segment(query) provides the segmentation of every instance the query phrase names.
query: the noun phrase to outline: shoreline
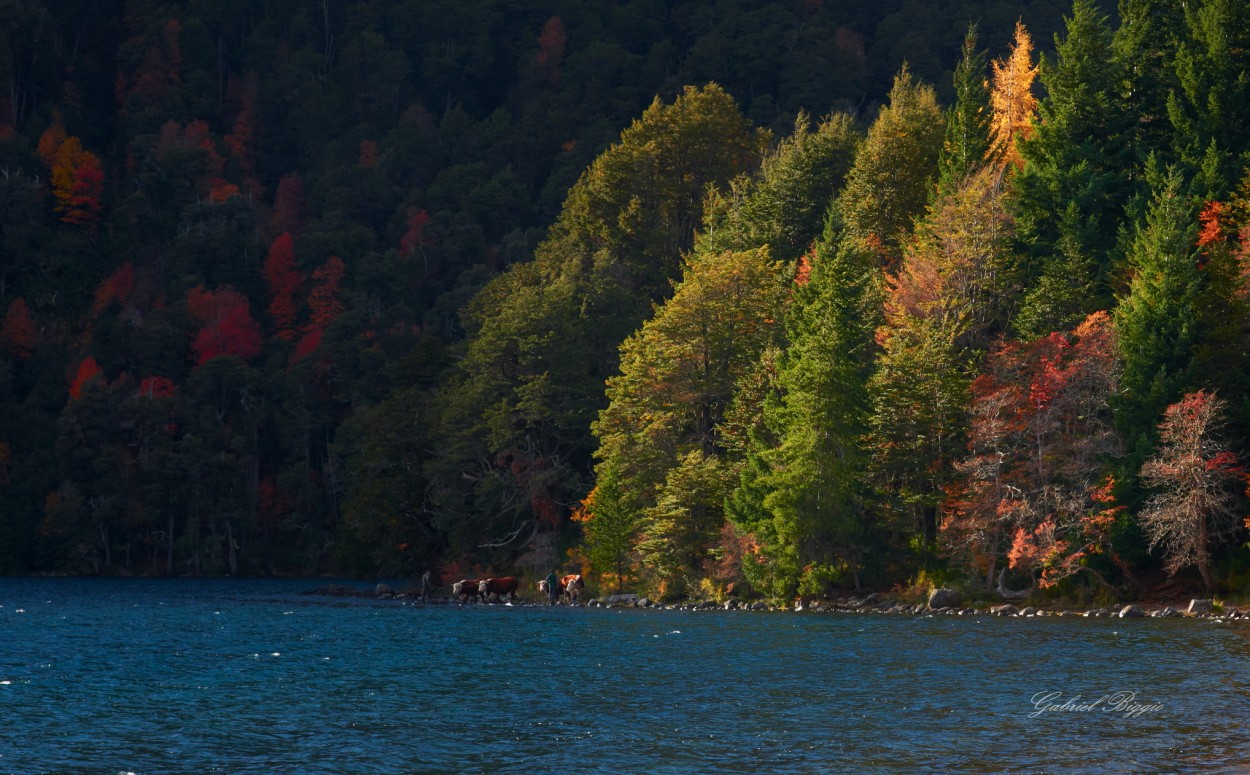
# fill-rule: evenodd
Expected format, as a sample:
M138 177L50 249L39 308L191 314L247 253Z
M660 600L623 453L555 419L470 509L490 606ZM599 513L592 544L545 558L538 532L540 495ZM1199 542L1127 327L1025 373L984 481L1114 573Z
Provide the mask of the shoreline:
M579 608L603 608L678 611L743 611L789 613L886 615L901 616L989 616L1011 618L1065 617L1070 618L1161 618L1250 622L1250 609L1243 610L1230 606L1216 612L1210 600L1192 599L1186 609L1170 605L1135 603L1086 609L1054 608L1004 603L987 606L950 606L932 607L923 603L904 603L873 593L861 599L855 598L824 599L799 602L792 606L771 605L762 601L749 602L731 598L721 603L709 600L664 604L633 594L610 595L604 598L592 598L583 603L561 603L554 607ZM373 589L336 585L306 591L301 594L310 596L398 601L434 606L454 606L467 608L481 606L502 606L547 608L553 606L541 600L523 598L510 601L463 601L445 594L430 595L423 601L418 590L412 589L393 590L383 584Z

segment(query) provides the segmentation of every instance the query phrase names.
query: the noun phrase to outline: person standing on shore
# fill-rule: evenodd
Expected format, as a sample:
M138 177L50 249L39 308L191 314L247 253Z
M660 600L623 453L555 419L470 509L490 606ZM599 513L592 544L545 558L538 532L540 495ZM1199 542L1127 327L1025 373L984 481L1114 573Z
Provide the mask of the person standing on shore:
M548 596L550 605L554 605L560 592L559 585L559 578L555 569L552 569L546 578Z

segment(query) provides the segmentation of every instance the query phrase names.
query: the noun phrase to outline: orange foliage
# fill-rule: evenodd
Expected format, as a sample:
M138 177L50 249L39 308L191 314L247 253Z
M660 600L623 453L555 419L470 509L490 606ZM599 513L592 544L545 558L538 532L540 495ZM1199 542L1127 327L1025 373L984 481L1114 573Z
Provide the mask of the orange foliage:
M35 324L24 298L18 297L11 302L5 316L3 325L0 329L0 347L18 360L27 360L33 352L35 346L37 331Z
M58 116L54 118L54 125L44 132L39 141L37 152L51 170L52 193L56 202L55 207L63 222L80 225L94 222L98 217L102 208L101 198L103 193L104 174L102 165L98 157L83 148L80 140L73 136L67 136Z
M561 76L560 63L563 58L568 37L565 27L558 16L551 16L544 25L539 37L539 50L535 60L548 83L553 86L558 84Z
M1224 203L1216 201L1208 201L1199 215L1200 231L1196 243L1198 248L1205 248L1214 243L1222 241L1224 237L1221 219L1225 215L1227 208Z
M1032 132L1032 122L1038 101L1031 90L1039 69L1033 62L1033 43L1022 22L1018 20L1011 52L1006 59L995 60L992 64L991 115L991 154L997 158L1000 166L1013 165L1018 168L1024 164L1017 148L1017 138L1028 138Z

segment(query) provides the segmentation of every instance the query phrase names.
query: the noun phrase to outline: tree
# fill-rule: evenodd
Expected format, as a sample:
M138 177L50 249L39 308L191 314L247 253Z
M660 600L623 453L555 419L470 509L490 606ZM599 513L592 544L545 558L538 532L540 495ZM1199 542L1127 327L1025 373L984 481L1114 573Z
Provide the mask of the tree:
M1210 200L1224 198L1235 184L1250 144L1243 130L1250 121L1250 101L1245 97L1250 68L1250 8L1237 0L1208 0L1202 3L1185 5L1185 32L1174 62L1179 88L1169 94L1168 113L1175 130L1173 143L1190 179L1190 185L1197 196Z
M1007 57L992 62L991 113L991 151L999 168L1020 167L1024 163L1017 146L1019 138L1030 138L1037 101L1032 92L1033 84L1039 68L1033 64L1033 42L1022 22L1017 21L1011 52Z
M1134 118L1122 110L1118 91L1122 82L1107 20L1089 0L1076 0L1063 37L1056 36L1056 61L1042 60L1039 73L1047 95L1039 104L1031 135L1017 143L1021 168L1014 178L1013 211L1017 220L1019 241L1028 255L1031 277L1016 328L1026 340L1072 328L1093 311L1112 307L1113 271L1118 266L1117 231L1131 190L1130 171L1133 152L1128 143Z
M1120 78L1118 90L1121 103L1120 111L1136 118L1129 128L1128 147L1141 164L1153 153L1170 163L1174 162L1173 131L1168 112L1169 95L1180 87L1174 64L1185 28L1184 0L1124 0L1120 3L1119 24L1113 37L1114 67Z
M298 311L296 300L300 293L303 279L296 270L293 240L289 232L283 232L271 245L263 267L264 276L269 289L271 299L268 311L278 329L278 337L288 340L294 338Z
M1196 245L1197 225L1193 205L1184 193L1181 174L1174 170L1158 183L1144 225L1138 229L1127 258L1134 272L1128 294L1114 311L1118 345L1123 363L1122 392L1117 402L1117 425L1129 441L1131 473L1135 473L1153 442L1153 430L1166 407L1174 402L1193 384L1195 345L1202 333L1199 326L1203 279Z
M37 331L33 318L23 297L17 297L9 304L3 323L0 327L0 347L15 358L23 361L29 359L36 346Z
M657 100L584 173L569 193L560 217L531 261L516 265L478 291L459 317L468 334L464 357L439 392L439 454L429 464L434 500L460 535L477 549L499 549L532 534L540 526L555 527L585 492L594 441L587 430L604 403L604 381L618 370L619 344L642 323L653 303L667 298L700 222L707 186L723 187L734 177L754 167L763 148L764 135L752 129L723 88L686 89L671 105Z
M958 476L949 486L941 537L945 550L965 566L983 571L988 587L1005 554L1011 568L1023 571L1048 586L1081 569L1091 570L1101 581L1101 573L1081 563L1086 556L1103 551L1109 539L1110 524L1118 513L1112 503L1105 473L1121 449L1113 427L1110 400L1118 386L1119 366L1111 317L1102 312L1091 315L1071 333L1055 333L1026 343L1006 342L989 356L984 373L973 381L968 453L954 464Z
M1166 568L1171 575L1188 566L1196 566L1208 594L1216 589L1210 566L1211 553L1229 539L1241 526L1241 511L1237 490L1243 482L1245 472L1237 458L1219 439L1226 403L1211 393L1200 390L1185 395L1180 401L1167 407L1159 427L1159 443L1154 454L1140 469L1143 484L1160 491L1150 498L1138 516L1153 548L1162 546L1166 558Z
M887 265L896 263L916 217L922 213L929 197L931 183L937 172L938 157L942 147L944 128L942 115L931 87L916 82L905 66L895 78L889 97L889 105L882 108L858 151L839 200L846 236L862 248L878 250Z
M673 295L621 348L621 373L607 380L608 404L593 427L600 444L598 467L608 471L638 509L655 516L661 494L668 499L665 515L683 507L682 483L704 487L725 453L720 427L740 379L754 368L765 348L775 340L787 289L784 269L763 249L693 257ZM686 571L695 567L692 557L706 552L708 547L661 547L661 535L676 540L715 540L723 522L721 499L701 505L697 514L709 524L687 533L674 526L643 528L649 542L645 556L683 556ZM660 560L647 563L664 579L677 571ZM690 456L696 450L703 456L697 459ZM683 465L690 470L673 473ZM708 496L691 492L691 498Z
M765 156L756 175L735 179L726 193L715 192L708 203L704 226L696 240L696 249L705 253L752 249L767 245L776 259L790 261L802 255L820 234L828 207L843 184L861 141L850 116L843 114L832 115L813 128L806 113L801 112L795 121L794 131Z
M571 517L574 522L580 524L582 532L582 546L593 573L597 574L601 584L606 579L610 579L618 593L632 575L637 556L636 547L640 519L635 507L621 490L618 477L610 465L604 465L597 472L596 484Z
M780 361L776 380L777 395L764 403L765 434L755 434L756 446L742 468L737 488L728 501L729 515L740 531L751 535L760 546L753 559L743 562L743 571L753 584L776 597L822 593L827 582L849 580L858 588L864 561L868 515L865 500L863 436L867 430L870 397L867 386L874 355L873 333L879 318L880 271L874 254L856 248L848 239L842 241L835 210L816 249L808 281L794 290L795 298L786 316L787 347Z
M960 187L935 201L896 273L891 276L885 302L885 319L876 336L883 350L869 388L873 401L871 445L873 479L883 497L895 534L915 534L928 547L936 537L937 514L965 433L968 383L982 352L1003 332L1010 315L1015 288L1015 258L1009 247L1013 223L1004 206L1001 174L987 166L964 180Z
M188 291L188 310L202 325L194 340L192 347L196 355L196 366L201 365L218 356L236 356L247 359L260 353L262 344L259 326L250 314L248 300L232 288L224 286L215 291L206 291L199 286Z
M987 59L985 53L977 48L977 29L975 24L970 24L964 38L960 60L954 71L955 102L946 112L946 132L938 164L938 194L946 193L960 186L965 178L984 165L989 152L991 112L987 73Z

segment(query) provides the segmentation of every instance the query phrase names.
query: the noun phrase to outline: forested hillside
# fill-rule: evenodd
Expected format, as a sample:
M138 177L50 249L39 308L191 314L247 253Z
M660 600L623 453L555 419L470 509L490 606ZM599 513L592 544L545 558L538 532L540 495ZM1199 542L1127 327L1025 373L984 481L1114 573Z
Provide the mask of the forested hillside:
M631 583L669 596L732 584L774 597L910 582L919 573L1012 584L1130 586L1161 570L1231 589L1247 583L1243 450L1248 414L1246 386L1250 16L1236 0L1125 0L1119 9L1082 2L645 2L108 2L0 3L0 571L147 574L445 573L577 561L605 584Z

